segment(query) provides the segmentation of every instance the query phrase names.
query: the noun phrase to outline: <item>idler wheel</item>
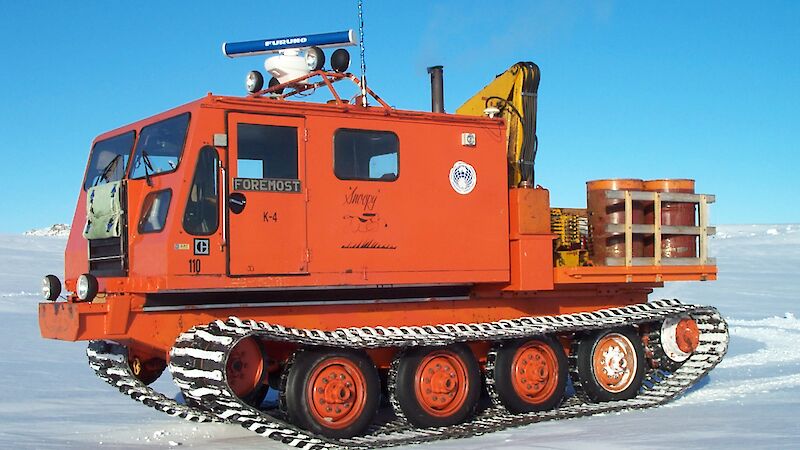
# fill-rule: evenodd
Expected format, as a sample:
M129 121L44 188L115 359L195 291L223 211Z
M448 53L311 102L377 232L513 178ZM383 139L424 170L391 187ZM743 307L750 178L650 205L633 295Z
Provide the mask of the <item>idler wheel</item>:
M552 409L560 403L564 396L568 374L568 363L563 348L552 338L544 336L531 339L506 342L497 351L495 362L495 389L502 404L511 412L520 413Z
M305 429L330 438L348 438L363 432L371 423L379 407L380 385L377 370L369 358L361 352L330 349L312 349L298 353L287 377L285 396L287 411L292 421Z
M235 395L249 404L255 406L259 406L268 388L265 383L266 377L264 349L255 337L247 337L238 342L228 354L226 364L226 378L228 385Z
M677 363L681 363L687 360L699 345L700 332L696 322L690 316L672 316L665 319L662 325L660 333L661 345L665 355L671 360Z
M136 378L146 385L150 385L158 379L165 369L167 364L164 359L154 356L152 352L141 351L135 348L128 348L128 364L131 371Z
M457 344L442 348L418 348L410 350L400 356L396 378L395 395L401 409L409 422L419 427L433 427L448 426L463 422L471 416L476 406L480 391L480 376L478 364L468 346L461 344Z
M591 334L579 341L577 353L577 362L578 376L581 387L589 399L596 402L612 401L630 399L637 395L643 381L645 369L645 352L639 336L632 328L621 328L609 330L602 330Z

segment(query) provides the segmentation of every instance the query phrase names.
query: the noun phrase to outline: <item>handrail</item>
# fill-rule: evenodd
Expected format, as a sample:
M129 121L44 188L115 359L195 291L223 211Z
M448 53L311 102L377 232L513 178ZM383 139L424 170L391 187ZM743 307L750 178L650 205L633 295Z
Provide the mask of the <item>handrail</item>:
M268 94L272 94L272 98L283 99L299 94L306 91L316 89L324 85L328 87L334 97L335 101L337 105L345 105L350 103L341 99L333 85L333 83L347 79L351 80L361 90L360 79L351 73L328 72L319 70L282 84L275 85L249 95L252 97L260 97ZM391 107L369 87L364 86L364 90L387 111L392 111ZM305 83L304 81L317 76L323 79L313 83ZM293 90L285 94L281 92L288 87Z

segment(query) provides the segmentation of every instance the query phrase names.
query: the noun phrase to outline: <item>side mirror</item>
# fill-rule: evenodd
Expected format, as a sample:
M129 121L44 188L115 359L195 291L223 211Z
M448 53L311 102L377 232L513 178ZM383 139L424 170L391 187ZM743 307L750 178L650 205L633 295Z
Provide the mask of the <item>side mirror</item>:
M232 213L236 214L240 214L244 209L246 205L246 198L244 194L236 192L230 194L228 202L229 203L229 207Z

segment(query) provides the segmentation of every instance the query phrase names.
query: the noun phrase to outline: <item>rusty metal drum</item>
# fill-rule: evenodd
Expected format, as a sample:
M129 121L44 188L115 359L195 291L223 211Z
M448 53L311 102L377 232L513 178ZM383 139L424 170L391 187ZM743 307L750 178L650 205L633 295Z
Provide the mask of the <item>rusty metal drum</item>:
M605 190L618 190L641 191L645 188L642 179L605 179L587 182L587 205L591 238L591 259L595 265L606 265L607 258L625 258L625 233L607 233L606 224L625 224L625 201L620 199L606 199ZM635 200L632 204L632 224L644 224L644 203ZM632 234L632 257L640 257L644 255L644 240L642 234Z
M696 204L689 203L662 202L661 215L661 225L666 226L696 226ZM661 245L663 258L693 258L697 256L697 244L695 236L675 235L662 234L662 240ZM695 181L691 179L661 179L644 181L644 190L654 192L688 193L695 194ZM654 236L648 236L645 240L645 255L654 257ZM654 224L654 205L651 203L645 206L645 223Z

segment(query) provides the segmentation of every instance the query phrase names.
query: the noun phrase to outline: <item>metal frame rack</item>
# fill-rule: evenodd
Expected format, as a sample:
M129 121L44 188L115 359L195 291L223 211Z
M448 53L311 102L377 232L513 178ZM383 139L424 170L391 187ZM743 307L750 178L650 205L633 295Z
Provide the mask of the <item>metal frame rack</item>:
M708 194L694 194L680 193L610 190L606 192L607 199L625 200L625 222L618 224L607 224L606 231L611 233L625 234L625 258L607 258L606 265L611 266L659 266L664 265L695 266L716 265L715 259L708 256L708 237L716 233L715 227L708 226L708 205L715 202L715 196ZM661 224L661 213L663 202L680 203L692 203L698 205L698 226L666 226ZM663 235L682 235L698 237L698 257L694 258L679 257L665 258L662 254L662 239ZM633 234L654 235L654 257L634 257L632 249ZM633 224L633 201L653 202L654 208L654 224Z

